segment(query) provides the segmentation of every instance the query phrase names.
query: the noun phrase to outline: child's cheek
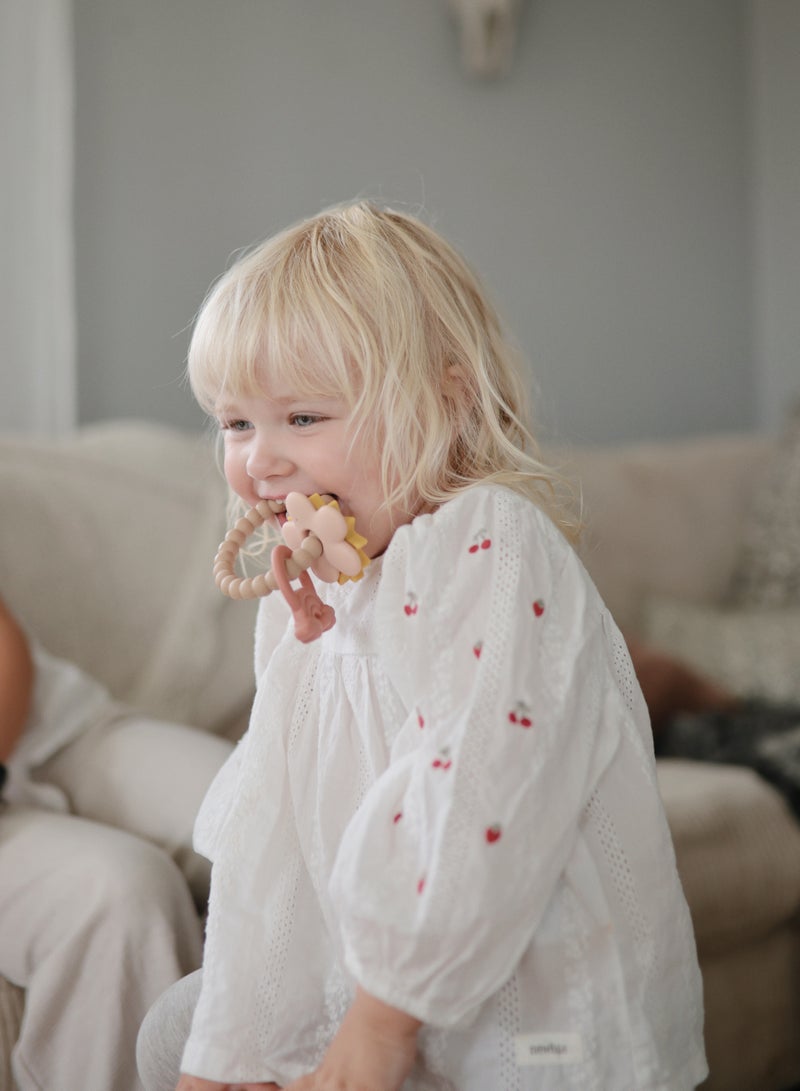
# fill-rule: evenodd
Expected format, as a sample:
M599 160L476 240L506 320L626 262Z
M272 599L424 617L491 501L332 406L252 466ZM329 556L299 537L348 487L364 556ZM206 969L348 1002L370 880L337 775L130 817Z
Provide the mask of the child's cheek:
M230 488L247 504L251 506L256 502L256 498L252 481L248 474L241 458L237 458L235 452L230 452L226 449L223 465L224 474Z

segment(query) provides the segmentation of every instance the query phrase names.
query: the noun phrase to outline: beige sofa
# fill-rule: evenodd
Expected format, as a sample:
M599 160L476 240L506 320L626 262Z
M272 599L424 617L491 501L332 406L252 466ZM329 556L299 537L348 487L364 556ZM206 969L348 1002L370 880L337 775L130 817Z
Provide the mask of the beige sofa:
M678 865L693 919L705 989L706 1043L711 1075L703 1087L709 1091L781 1091L800 1083L800 826L777 791L748 769L667 759L659 760L659 782L674 840ZM684 604L689 615L697 605L699 641L688 626L679 631L668 649L699 667L717 662L713 619L729 588L758 487L763 481L777 446L773 441L751 435L571 452L567 459L583 487L588 531L583 546L584 560L621 626L628 634L671 635L659 619ZM783 665L796 690L776 694L797 699L800 672L796 637L778 649L778 657L795 657ZM734 687L737 679L729 675L719 679ZM726 625L724 610L718 616L720 631Z
M55 653L72 658L105 682L117 696L158 714L236 736L243 722L251 695L252 605L226 601L210 584L210 560L224 529L224 491L207 439L140 423L93 425L60 444L9 437L0 440L0 588L12 606ZM659 762L660 782L696 931L706 990L708 1052L712 1074L706 1087L715 1091L781 1091L800 1079L800 832L779 794L749 770L672 760ZM588 529L583 549L586 563L620 622L631 633L645 628L648 597L657 593L706 604L720 601L729 580L753 491L774 446L770 440L754 437L729 438L570 453L568 466L583 482ZM0 1091L13 1089L7 1063L25 1000L21 992L0 980Z

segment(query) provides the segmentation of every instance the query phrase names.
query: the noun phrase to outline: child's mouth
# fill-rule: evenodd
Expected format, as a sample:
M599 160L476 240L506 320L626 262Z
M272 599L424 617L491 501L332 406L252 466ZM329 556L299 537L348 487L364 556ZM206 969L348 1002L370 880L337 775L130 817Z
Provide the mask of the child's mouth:
M286 504L285 499L267 499L264 501L269 509L275 522L281 527L286 523L288 517L286 513ZM326 504L335 501L338 505L339 499L336 494L323 492L318 494Z

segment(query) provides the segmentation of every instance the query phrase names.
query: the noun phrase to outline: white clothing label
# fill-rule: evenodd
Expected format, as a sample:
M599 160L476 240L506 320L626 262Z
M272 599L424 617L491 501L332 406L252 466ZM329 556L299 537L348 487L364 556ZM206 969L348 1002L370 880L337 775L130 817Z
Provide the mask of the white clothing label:
M583 1049L580 1035L572 1033L538 1033L518 1035L515 1040L516 1063L520 1067L540 1065L573 1064L583 1060Z

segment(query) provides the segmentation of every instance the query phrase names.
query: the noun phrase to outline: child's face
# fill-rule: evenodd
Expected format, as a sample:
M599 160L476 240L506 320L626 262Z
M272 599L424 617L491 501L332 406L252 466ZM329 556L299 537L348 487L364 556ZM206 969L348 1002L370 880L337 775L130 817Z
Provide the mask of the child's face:
M385 509L380 477L379 454L360 437L353 443L348 407L344 400L300 394L287 387L272 386L267 393L233 397L223 402L216 413L224 436L224 471L231 488L251 507L261 499L283 499L291 492L328 494L336 497L343 514L355 516L357 530L368 539L365 552L372 558L386 550L395 528L413 517L400 509Z

